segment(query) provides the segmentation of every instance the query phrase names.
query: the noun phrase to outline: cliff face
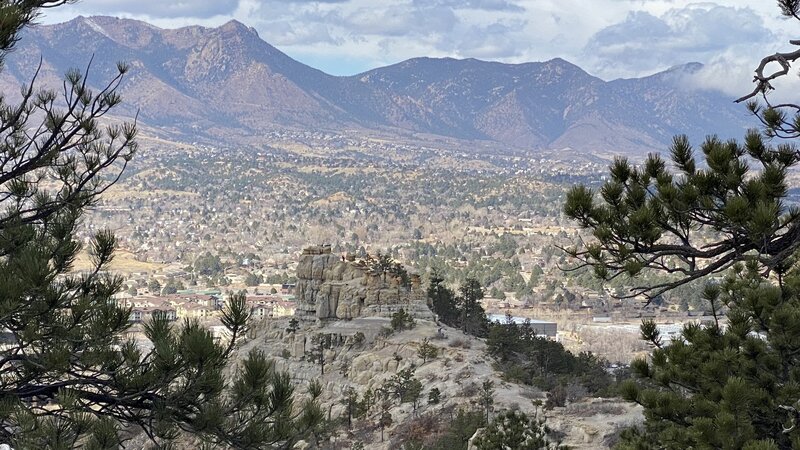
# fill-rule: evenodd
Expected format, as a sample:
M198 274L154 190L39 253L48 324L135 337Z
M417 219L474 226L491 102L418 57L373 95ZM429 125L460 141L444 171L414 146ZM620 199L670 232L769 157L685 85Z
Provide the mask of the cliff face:
M420 285L419 277L414 275L410 276L410 287L403 284L399 278L388 274L375 274L370 272L364 263L332 254L329 247L311 247L304 250L298 265L296 290L297 304L295 316L303 320L350 319L361 317L388 317L401 308L418 318L431 319L434 317L426 305L426 294Z

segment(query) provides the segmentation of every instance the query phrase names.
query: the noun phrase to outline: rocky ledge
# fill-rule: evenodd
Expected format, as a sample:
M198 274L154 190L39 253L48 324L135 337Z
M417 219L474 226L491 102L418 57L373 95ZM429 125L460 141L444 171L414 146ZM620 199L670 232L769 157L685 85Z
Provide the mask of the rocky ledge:
M302 253L297 269L296 302L296 316L302 320L351 319L361 317L389 317L395 312L402 308L416 318L433 320L433 316L427 305L427 295L421 285L419 276L413 274L406 277L390 271L376 271L370 264L369 260L357 260L350 256L332 254L330 246L317 246L306 248Z

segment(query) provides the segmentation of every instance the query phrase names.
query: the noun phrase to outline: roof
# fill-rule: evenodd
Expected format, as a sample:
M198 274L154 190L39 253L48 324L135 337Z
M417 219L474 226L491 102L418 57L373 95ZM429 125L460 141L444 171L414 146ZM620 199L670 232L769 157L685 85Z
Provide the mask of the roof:
M536 319L520 317L512 316L511 319L514 323L518 324L522 324L527 321L531 323L546 324L556 324L556 322ZM504 314L487 314L487 319L491 322L505 322L507 316Z

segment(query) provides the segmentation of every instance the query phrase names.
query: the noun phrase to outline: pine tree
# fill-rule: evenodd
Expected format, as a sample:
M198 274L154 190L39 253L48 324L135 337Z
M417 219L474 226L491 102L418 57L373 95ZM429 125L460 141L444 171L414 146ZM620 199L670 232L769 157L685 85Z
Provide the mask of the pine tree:
M481 384L481 389L479 393L479 403L483 410L485 415L485 419L487 423L489 422L490 414L493 408L495 391L494 386L494 382L491 380L486 380Z
M153 348L143 349L123 335L129 327L130 309L117 307L112 296L123 288L122 279L108 271L117 241L107 230L96 233L87 247L94 267L82 274L72 273L72 265L82 246L76 235L82 215L120 176L136 151L136 124L103 125L100 120L121 101L117 90L129 67L119 63L117 73L103 89L89 89L84 72L68 71L61 92L35 89L33 83L23 89L22 101L13 105L0 95L0 325L6 341L0 351L0 441L16 448L119 448L121 429L132 427L142 430L156 443L167 444L185 432L213 445L247 448L289 445L323 420L313 395L296 406L293 386L287 374L279 372L261 351L252 351L232 368L230 363L250 318L242 295L234 298L223 312L222 321L231 335L228 343L217 343L209 331L191 320L176 326L160 315L144 327ZM0 62L12 50L21 30L33 22L42 8L58 6L68 1L0 0Z
M653 321L642 323L642 336L653 345L652 355L631 364L638 381L624 384L623 396L643 406L646 420L643 429L625 432L620 448L732 448L787 449L800 447L800 430L795 426L800 418L800 265L796 264L800 242L800 209L786 201L789 188L787 175L800 161L800 152L793 144L770 139L800 137L800 106L787 104L771 105L768 96L772 80L788 73L791 63L800 58L800 51L767 56L757 68L754 91L741 99L763 124L763 131L749 130L742 143L709 138L700 147L705 166L697 159L687 137L675 137L671 150L672 169L657 155L650 155L642 167L635 167L622 158L612 163L610 180L596 193L581 185L570 190L564 212L593 233L594 240L582 248L569 249L570 254L602 278L633 277L650 270L668 274L656 285L639 284L626 295L652 299L667 291L698 279L707 283L700 295L714 317L711 325L685 325L680 338L665 345ZM800 1L779 0L783 14L799 19ZM763 73L769 62L777 62L779 69L769 76ZM751 99L760 96L764 105Z
M475 448L479 450L532 450L555 449L561 448L556 444L552 443L547 436L547 429L543 421L535 418L530 418L524 413L520 411L505 411L496 418L474 441Z
M642 332L655 348L649 361L639 359L631 366L642 382L626 386L625 397L645 406L647 440L665 448L720 447L763 444L771 448L789 448L800 443L798 432L783 432L799 400L800 352L800 281L793 257L800 242L800 210L786 206L786 172L800 160L789 146L769 147L758 132L749 132L743 144L709 138L701 147L709 168L701 170L686 137L675 138L671 156L678 172L673 174L658 156L651 155L642 169L618 159L611 167L611 178L601 189L599 202L591 191L580 185L568 194L566 214L594 232L595 242L570 252L606 279L653 270L665 271L672 277L656 285L637 285L630 295L642 294L650 298L691 281L722 272L727 274L721 283L710 280L702 295L716 318L727 312L727 328L716 322L709 326L686 325L682 338L664 347L653 322L643 323ZM752 174L747 159L757 162L762 170Z
M353 418L358 417L359 413L359 398L358 394L353 387L349 387L344 391L344 396L340 402L345 408L347 416L347 422L348 430L352 429L352 422Z
M456 301L454 292L444 284L444 280L437 272L433 272L430 277L430 282L427 291L427 296L430 303L430 308L437 316L440 321L454 327L458 319L458 315L456 309Z
M392 314L391 319L390 326L393 331L400 331L414 328L415 324L414 318L401 307L399 310Z
M421 344L417 352L419 357L423 360L424 365L428 360L432 360L438 356L439 350L435 345L431 344L428 338L425 338Z
M459 289L460 294L456 300L458 307L460 327L464 333L480 337L485 337L488 333L488 321L485 311L480 303L484 296L484 291L479 281L473 278L467 278Z

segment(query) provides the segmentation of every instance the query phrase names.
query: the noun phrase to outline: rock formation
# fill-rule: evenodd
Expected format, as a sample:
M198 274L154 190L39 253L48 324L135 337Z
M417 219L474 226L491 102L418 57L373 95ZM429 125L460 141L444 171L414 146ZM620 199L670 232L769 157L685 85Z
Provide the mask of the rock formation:
M330 246L316 246L307 248L302 253L297 269L296 299L297 305L295 314L300 320L350 319L361 317L389 317L395 312L402 308L416 318L433 319L433 315L427 306L427 297L417 275L410 275L407 283L399 276L384 272L378 273L372 272L364 261L357 261L353 258L332 254Z

